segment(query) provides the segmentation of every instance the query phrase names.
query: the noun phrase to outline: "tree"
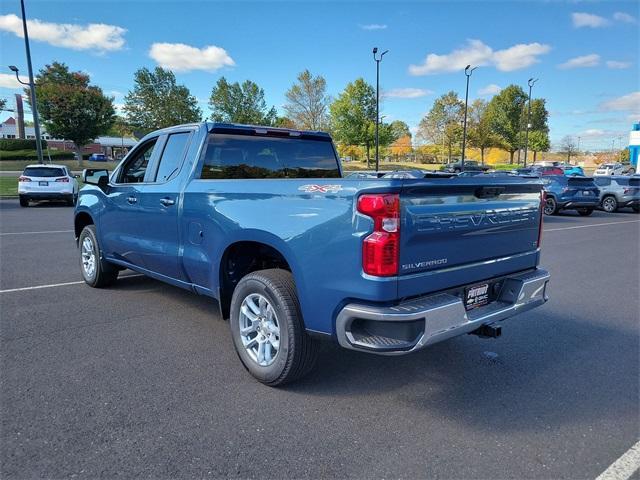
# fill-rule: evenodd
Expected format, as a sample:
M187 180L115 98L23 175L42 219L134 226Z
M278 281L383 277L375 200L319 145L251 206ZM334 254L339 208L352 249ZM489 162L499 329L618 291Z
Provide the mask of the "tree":
M571 155L576 152L577 148L576 142L573 136L568 135L563 137L560 144L560 151L567 154L567 163L570 163Z
M89 75L82 72L71 72L65 63L54 62L40 70L35 80L37 91L37 107L48 134L55 138L63 138L74 142L78 156L80 166L83 167L82 147L109 130L114 122L115 114L113 103L113 98L105 96L99 87L91 85Z
M109 136L118 137L129 137L134 136L133 128L128 123L124 117L120 116L116 116L112 125L108 132L105 133Z
M277 116L276 120L274 122L274 126L284 128L293 129L297 128L293 121L289 118L284 116Z
M418 136L435 144L439 143L447 145L449 162L451 161L453 146L462 139L462 128L460 124L463 120L464 108L464 103L458 97L456 92L450 91L436 99L430 111L421 121L418 127Z
M488 116L490 126L494 133L498 135L504 148L510 153L510 163L513 164L514 154L517 149L521 147L521 132L523 109L528 97L521 87L514 85L509 85L492 98L488 105L486 113Z
M298 75L297 81L286 93L287 102L284 106L287 115L293 122L296 128L312 130L322 130L327 128L328 124L328 117L327 113L330 100L326 92L326 80L320 75L314 77L307 69Z
M375 131L376 102L375 91L373 87L365 82L361 77L346 86L344 90L330 106L330 118L331 128L335 139L339 142L350 145L365 145L367 154L367 164L369 164L369 152L371 144L375 141L371 134Z
M0 111L4 110L6 106L7 100L5 99L0 99Z
M546 132L539 130L536 130L529 132L529 139L528 146L529 150L533 151L533 163L537 162L536 161L538 152L544 152L549 151L550 147L550 143L548 135Z
M257 125L273 126L278 116L275 107L268 108L264 96L264 90L248 79L241 84L237 82L229 83L225 77L221 77L213 88L210 96L209 105L212 111L211 119L215 121Z
M390 146L390 150L392 155L396 157L402 156L406 156L412 152L412 140L410 135L404 135L399 138L393 142Z
M394 141L396 141L401 138L407 136L409 137L409 140L411 140L411 133L408 125L404 122L400 120L396 120L390 123L390 127L393 133Z
M197 122L201 120L202 113L197 104L197 100L185 85L177 85L175 76L173 72L157 66L153 72L146 68L141 68L134 73L134 87L125 97L124 111L126 115L126 120L134 130L138 131L142 135L154 130L184 123Z
M485 150L499 144L499 140L492 130L489 117L487 114L488 102L481 99L476 99L471 105L469 109L468 124L468 142L471 147L479 148L481 155L481 163L485 164Z

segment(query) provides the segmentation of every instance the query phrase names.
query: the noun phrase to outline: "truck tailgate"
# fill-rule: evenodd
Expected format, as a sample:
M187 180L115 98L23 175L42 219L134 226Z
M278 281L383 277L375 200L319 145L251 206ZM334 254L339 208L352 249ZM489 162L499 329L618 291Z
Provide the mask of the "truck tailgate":
M519 177L468 177L464 178L405 180L401 193L401 217L399 297L406 297L462 285L536 266L538 254L538 241L541 218L541 197L542 185L539 180Z

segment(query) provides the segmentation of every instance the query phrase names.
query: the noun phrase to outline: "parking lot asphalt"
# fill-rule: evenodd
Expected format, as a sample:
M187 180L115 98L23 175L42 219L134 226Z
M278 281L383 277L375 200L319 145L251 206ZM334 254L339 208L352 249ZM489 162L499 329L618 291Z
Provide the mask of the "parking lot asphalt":
M465 335L405 357L381 357L343 350L329 343L322 344L317 369L303 381L279 390L260 385L243 369L233 349L227 323L218 318L214 301L126 271L114 287L99 291L77 282L81 280L72 229L72 208L45 205L22 210L14 199L0 201L0 351L1 367L0 418L1 478L191 477L330 478L359 477L462 478L595 478L639 440L640 412L639 257L640 215L596 212L586 219L570 213L545 218L542 265L552 272L551 299L545 306L505 322L502 338L493 341ZM27 290L23 288L53 284L63 285Z

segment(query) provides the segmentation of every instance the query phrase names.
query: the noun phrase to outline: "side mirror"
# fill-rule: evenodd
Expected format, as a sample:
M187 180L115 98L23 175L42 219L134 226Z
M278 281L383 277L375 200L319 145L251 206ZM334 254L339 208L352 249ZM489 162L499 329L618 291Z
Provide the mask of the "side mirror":
M104 190L108 184L109 180L109 171L105 169L83 169L82 179L85 184L95 185Z

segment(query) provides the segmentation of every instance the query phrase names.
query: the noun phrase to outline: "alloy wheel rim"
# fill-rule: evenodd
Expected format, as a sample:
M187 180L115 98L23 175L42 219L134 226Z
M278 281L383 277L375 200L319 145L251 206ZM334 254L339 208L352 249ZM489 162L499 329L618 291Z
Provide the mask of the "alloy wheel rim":
M85 237L82 243L82 247L81 252L83 269L88 278L92 278L94 275L96 267L96 257L93 242L90 237Z
M614 202L612 198L606 198L604 202L604 206L605 210L609 211L609 212L614 210Z
M552 199L550 198L546 200L544 210L546 214L550 214L554 211L555 207L555 201Z
M243 300L240 308L239 321L239 330L242 343L249 357L257 364L264 367L271 365L278 355L280 343L280 329L276 313L269 301L263 295L256 293L251 293Z

